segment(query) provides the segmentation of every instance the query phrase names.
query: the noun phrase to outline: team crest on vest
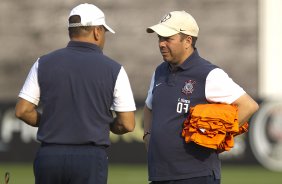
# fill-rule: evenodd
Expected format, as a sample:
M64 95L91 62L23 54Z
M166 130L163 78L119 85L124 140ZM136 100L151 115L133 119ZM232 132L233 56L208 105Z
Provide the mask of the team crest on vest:
M186 94L184 95L192 94L194 89L194 85L196 84L196 81L192 80L188 80L187 82L186 80L184 87L182 89L182 93Z

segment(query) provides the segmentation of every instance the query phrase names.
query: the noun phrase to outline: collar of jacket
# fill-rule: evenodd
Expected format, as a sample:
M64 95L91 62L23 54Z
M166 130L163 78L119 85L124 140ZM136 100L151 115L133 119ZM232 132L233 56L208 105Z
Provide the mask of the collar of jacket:
M198 53L197 49L195 48L194 52L179 66L173 71L183 70L187 70L192 67L192 66L196 64L196 62L195 61L199 59L201 59L201 58ZM171 68L169 63L166 62L166 63L168 70L172 72Z
M95 44L87 42L73 41L69 41L68 45L66 46L69 48L76 48L82 50L80 49L85 50L87 51L88 50L92 51L91 50L93 51L94 49L94 51L102 53L102 50Z

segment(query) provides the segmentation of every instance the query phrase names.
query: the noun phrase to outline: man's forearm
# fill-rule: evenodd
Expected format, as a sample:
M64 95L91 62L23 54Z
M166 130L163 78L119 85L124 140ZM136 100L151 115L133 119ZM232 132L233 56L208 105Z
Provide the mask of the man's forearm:
M110 124L110 129L112 133L120 135L130 132L126 129L125 128L122 124L121 124L117 118L115 118L113 123Z
M149 141L150 139L151 129L152 113L150 109L145 105L144 108L144 122L143 120L144 131L143 138L145 145L146 150L148 150Z
M37 110L37 106L25 100L20 98L17 103L15 109L15 113L16 117L20 119L29 125L34 127L38 127L41 117L41 112L40 114Z
M41 119L41 115L38 111L34 109L34 110L30 112L26 112L26 113L19 117L17 117L29 125L35 127L39 127L40 119Z
M134 130L135 126L135 118L134 111L130 111L128 112L115 112L116 116L114 119L113 123L110 126L110 130L115 134L121 135L126 133L131 132Z
M238 106L238 117L239 125L241 126L246 122L247 122L252 115L257 111L259 107L257 103L247 94L243 95L233 103Z

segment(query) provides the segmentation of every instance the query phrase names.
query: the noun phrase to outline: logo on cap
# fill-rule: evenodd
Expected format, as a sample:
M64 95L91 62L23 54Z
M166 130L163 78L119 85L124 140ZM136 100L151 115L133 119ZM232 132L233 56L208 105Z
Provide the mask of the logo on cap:
M162 23L166 21L171 18L171 14L170 13L165 16L164 17L160 22Z

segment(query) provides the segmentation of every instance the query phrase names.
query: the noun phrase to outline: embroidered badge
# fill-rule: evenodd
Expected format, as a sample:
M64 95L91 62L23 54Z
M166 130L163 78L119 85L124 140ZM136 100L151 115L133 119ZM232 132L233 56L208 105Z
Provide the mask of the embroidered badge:
M192 94L194 89L194 85L196 84L196 81L192 80L188 80L187 82L186 80L184 87L182 89L182 93L186 94L184 95Z
M166 15L165 15L160 22L161 23L165 22L166 21L171 18L171 14L170 13Z

